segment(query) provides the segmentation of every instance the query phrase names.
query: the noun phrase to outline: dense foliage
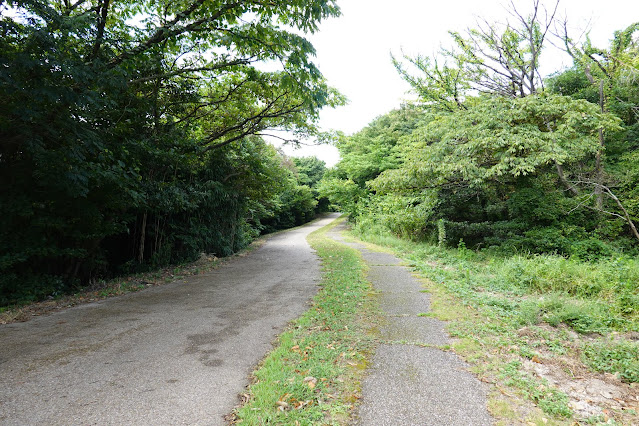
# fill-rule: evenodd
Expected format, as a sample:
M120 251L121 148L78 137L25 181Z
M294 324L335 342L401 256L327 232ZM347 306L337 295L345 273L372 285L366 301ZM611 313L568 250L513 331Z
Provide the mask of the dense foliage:
M639 236L635 224L639 219L639 130L639 85L639 23L615 34L609 49L596 49L588 41L578 46L566 34L560 39L574 59L574 66L543 80L539 72L539 62L550 27L557 27L553 10L543 14L540 2L534 2L534 12L526 16L513 9L514 22L502 25L485 22L463 33L451 32L455 46L434 57L393 57L396 68L418 95L418 101L379 118L361 131L338 142L342 160L319 185L323 193L351 215L361 228L382 227L401 237L478 248L493 248L508 252L558 253L586 260L612 254L617 249L633 254L639 249Z
M260 138L269 129L287 130L292 139L319 134L315 124L320 108L342 103L341 95L328 87L312 62L313 46L298 33L315 31L320 20L340 14L334 0L290 1L209 1L16 0L0 2L0 258L0 305L55 294L117 272L191 260L204 251L224 256L240 248L261 231L301 223L311 217L317 204L307 181L298 177L295 167Z

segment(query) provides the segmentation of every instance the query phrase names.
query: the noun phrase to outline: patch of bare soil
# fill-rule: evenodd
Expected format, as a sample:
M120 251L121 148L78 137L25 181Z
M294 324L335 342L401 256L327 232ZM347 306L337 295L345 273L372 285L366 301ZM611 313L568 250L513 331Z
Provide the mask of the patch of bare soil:
M605 422L612 420L623 425L639 425L639 383L624 383L618 376L608 373L596 373L587 368L581 359L581 348L585 342L594 338L593 336L583 336L568 330L567 327L555 328L548 325L525 327L519 330L518 334L537 347L538 356L523 360L523 368L530 373L547 381L549 385L565 393L570 399L569 405L578 421L596 418ZM561 339L564 346L562 353L548 346L549 337L561 333L569 337ZM623 336L632 339L634 335Z

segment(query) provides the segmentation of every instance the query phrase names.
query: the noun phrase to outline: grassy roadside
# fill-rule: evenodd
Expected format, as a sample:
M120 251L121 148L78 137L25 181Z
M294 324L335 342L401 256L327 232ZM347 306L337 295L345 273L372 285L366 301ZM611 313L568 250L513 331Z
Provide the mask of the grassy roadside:
M366 230L360 238L374 244L390 248L414 268L424 280L425 291L431 293L431 312L423 313L448 321L448 330L455 339L453 350L471 364L473 372L483 381L494 384L488 407L501 424L543 425L607 424L634 425L639 417L639 316L631 311L636 290L631 289L624 294L625 279L636 285L635 275L639 270L632 261L621 261L588 269L588 265L574 264L555 257L526 257L498 258L471 251L462 246L456 249L445 249L431 245L414 243Z
M162 268L151 272L129 274L108 280L98 280L93 284L73 294L67 294L51 297L47 300L16 305L0 307L0 324L6 324L14 322L24 322L36 316L44 315L71 307L133 292L137 292L148 288L165 284L184 279L190 276L206 273L218 267L225 260L210 256L203 256L197 261L192 263Z
M253 382L243 397L245 403L235 411L235 423L258 425L268 423L298 425L321 424L343 424L347 422L360 393L359 382L365 368L367 356L371 350L374 338L371 334L372 314L377 310L370 285L365 278L365 264L358 252L329 238L326 234L344 219L339 219L331 224L312 233L307 239L322 260L322 275L321 288L313 301L312 307L292 324L278 339L278 347L266 357L254 373Z
M24 322L34 317L48 314L75 306L93 302L129 293L141 291L151 287L158 286L186 279L191 276L203 274L218 268L222 264L233 257L244 256L265 243L267 239L277 233L274 233L259 237L244 249L226 258L218 258L213 255L202 254L198 261L177 265L173 265L146 272L126 274L112 279L103 279L97 280L90 286L81 288L78 292L71 294L62 294L55 297L52 296L47 300L0 307L0 325L16 322Z

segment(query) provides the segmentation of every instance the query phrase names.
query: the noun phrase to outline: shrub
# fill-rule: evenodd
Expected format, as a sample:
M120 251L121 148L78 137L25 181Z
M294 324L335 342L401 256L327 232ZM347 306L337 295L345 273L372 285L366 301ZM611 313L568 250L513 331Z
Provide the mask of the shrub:
M612 247L608 244L598 239L592 238L579 241L572 244L569 251L572 256L580 260L589 261L599 260L600 259L610 257L613 253Z
M639 382L639 343L622 340L621 341L613 342L600 341L587 344L583 349L583 360L589 367L596 371L618 374L621 379L626 382Z

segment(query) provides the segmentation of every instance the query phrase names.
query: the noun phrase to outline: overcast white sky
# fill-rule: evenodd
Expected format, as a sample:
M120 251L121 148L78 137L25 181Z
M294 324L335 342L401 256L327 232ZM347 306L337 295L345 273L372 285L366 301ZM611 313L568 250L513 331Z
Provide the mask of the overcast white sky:
M308 36L317 50L316 63L331 85L348 97L349 105L332 110L328 108L321 113L320 125L324 128L340 130L348 134L355 133L378 116L400 106L403 99L408 99L408 85L399 77L390 60L390 52L399 55L401 49L410 54L433 54L441 45L450 46L447 30L461 31L474 24L478 15L490 21L504 21L509 15L504 6L508 0L442 0L438 1L418 0L338 0L343 16L324 21L318 33ZM607 47L614 31L622 29L639 20L639 0L560 0L559 14L566 17L578 36L578 31L590 26L592 39L595 45ZM289 156L315 155L332 166L339 158L335 147L321 146L293 150L291 146L284 149ZM571 63L558 52L548 49L541 63L552 64L546 72L551 72ZM526 13L531 9L532 0L513 0L520 12ZM550 8L554 0L542 0Z

